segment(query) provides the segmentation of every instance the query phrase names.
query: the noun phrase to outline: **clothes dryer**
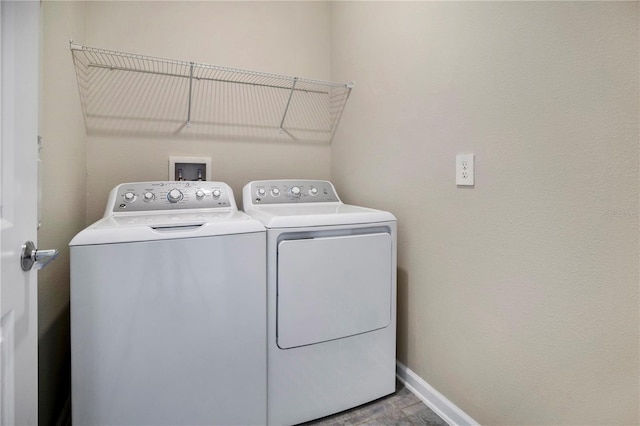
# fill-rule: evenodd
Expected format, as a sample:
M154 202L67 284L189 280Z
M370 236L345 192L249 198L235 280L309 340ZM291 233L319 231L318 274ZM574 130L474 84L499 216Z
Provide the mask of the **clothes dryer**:
M291 425L322 417L348 409L394 392L396 356L396 219L391 213L342 203L331 182L306 180L252 181L243 188L243 206L246 213L260 221L267 229L268 425Z
M262 225L237 209L231 188L222 182L144 182L121 184L111 191L104 217L78 234L70 243L71 261L72 414L75 425L263 425L266 421L266 334L265 231Z

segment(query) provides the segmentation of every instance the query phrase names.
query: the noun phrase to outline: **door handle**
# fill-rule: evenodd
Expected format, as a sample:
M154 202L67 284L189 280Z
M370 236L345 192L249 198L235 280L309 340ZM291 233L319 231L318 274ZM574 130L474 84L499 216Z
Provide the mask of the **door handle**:
M46 266L58 256L59 252L57 249L41 250L36 249L35 245L32 241L28 241L22 246L21 255L21 266L23 271L27 271L31 270L34 264L37 264L37 268L41 269Z

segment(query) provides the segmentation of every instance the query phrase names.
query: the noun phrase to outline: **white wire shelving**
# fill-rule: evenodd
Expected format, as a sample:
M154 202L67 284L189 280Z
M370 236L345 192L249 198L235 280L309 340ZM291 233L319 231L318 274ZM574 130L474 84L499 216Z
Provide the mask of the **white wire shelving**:
M313 143L331 143L352 88L352 83L338 83L169 59L88 47L70 42L87 132L101 134L134 134L154 136L188 135L229 140L258 140L269 139Z

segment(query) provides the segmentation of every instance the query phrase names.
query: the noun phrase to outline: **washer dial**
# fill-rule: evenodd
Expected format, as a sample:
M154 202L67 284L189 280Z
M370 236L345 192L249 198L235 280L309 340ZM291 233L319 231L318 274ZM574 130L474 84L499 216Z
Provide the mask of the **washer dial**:
M167 197L168 201L172 203L176 203L182 200L183 196L182 192L180 190L176 189L172 189L167 195Z

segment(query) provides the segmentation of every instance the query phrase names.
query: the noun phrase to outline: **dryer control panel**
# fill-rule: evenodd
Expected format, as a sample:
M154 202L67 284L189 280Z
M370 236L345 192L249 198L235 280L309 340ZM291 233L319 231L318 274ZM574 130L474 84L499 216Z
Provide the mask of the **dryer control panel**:
M334 187L329 181L315 180L266 180L262 181L253 181L245 186L243 196L244 200L249 195L253 204L274 204L297 203L315 203L340 202Z
M127 183L119 185L111 191L105 215L123 212L141 212L171 210L198 209L225 208L237 210L231 188L226 183L203 181L194 182L188 181L157 181L155 182L145 182Z

